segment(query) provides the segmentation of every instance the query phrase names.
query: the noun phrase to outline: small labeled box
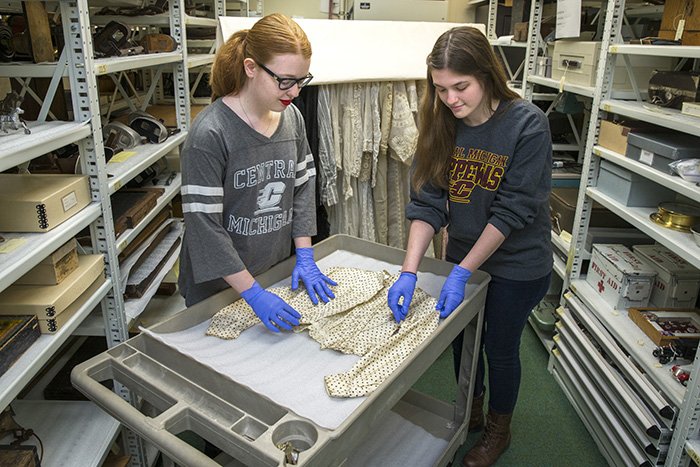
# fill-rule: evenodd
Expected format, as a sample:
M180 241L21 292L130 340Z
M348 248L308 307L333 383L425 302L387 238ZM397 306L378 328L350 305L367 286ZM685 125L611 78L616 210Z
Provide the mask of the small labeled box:
M58 284L75 270L78 266L77 240L72 239L71 240L53 252L46 258L15 282L15 284L22 285L54 285Z
M634 245L633 250L641 260L654 269L657 274L650 299L650 304L659 307L690 308L694 307L697 299L700 286L700 271L682 258L671 251L663 245Z
M656 207L661 202L675 199L675 193L671 190L648 179L606 160L602 160L600 164L600 171L597 183L597 187L599 191L628 207Z
M78 268L59 284L46 286L38 285L12 285L0 293L0 315L11 314L36 314L39 320L46 319L54 319L80 297L99 277L104 275L104 264L103 255L80 255Z
M657 345L664 346L668 345L679 339L685 339L700 340L700 315L697 309L650 308L642 307L628 309L628 317Z
M676 160L694 158L700 158L700 138L687 134L672 132L653 133L641 132L636 132L629 135L627 149L625 156L657 169L666 173L671 173L668 164Z
M639 259L630 249L620 244L593 244L593 249L586 280L606 302L616 309L626 309L632 307L644 307L648 305L654 280L656 276L656 272Z
M62 223L87 206L90 202L90 194L87 176L44 174L19 175L14 174L0 174L0 207L0 232L43 232L51 230Z
M594 86L596 82L596 75L601 50L601 41L583 41L557 40L554 44L554 55L552 67L552 78L558 80L564 77L566 82L583 86ZM641 87L648 83L653 71L673 68L674 61L673 57L629 56L633 74L637 83ZM632 86L623 59L616 61L613 83L613 89L630 90Z

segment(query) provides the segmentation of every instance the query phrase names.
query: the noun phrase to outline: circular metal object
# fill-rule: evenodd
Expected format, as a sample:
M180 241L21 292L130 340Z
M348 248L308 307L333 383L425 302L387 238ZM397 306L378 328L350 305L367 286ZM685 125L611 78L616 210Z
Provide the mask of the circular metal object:
M654 223L673 230L684 232L690 232L691 227L700 221L700 208L692 205L682 203L670 202L664 202L658 204L657 212L651 214L650 218Z

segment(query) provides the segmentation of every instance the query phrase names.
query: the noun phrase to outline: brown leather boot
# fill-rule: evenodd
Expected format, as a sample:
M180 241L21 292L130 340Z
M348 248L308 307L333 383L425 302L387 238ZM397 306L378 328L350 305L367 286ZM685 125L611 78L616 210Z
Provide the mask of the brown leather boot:
M511 438L510 425L512 414L498 414L489 409L486 421L485 429L481 437L474 446L467 453L462 462L464 467L485 467L493 465L504 451L508 448Z
M483 408L485 395L485 391L479 396L473 396L473 400L472 402L469 423L468 428L468 432L476 432L481 430L484 426L484 412Z

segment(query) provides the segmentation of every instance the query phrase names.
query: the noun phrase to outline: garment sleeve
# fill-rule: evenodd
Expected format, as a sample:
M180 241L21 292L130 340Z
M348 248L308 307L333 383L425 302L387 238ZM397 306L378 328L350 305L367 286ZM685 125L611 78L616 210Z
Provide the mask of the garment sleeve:
M488 222L498 229L507 238L513 230L519 230L533 222L542 206L546 206L551 187L552 145L551 135L547 118L543 113L533 113L528 121L522 127L523 129L515 147L515 152L491 208L491 216Z
M443 227L447 225L448 221L447 196L447 191L430 184L425 184L418 193L411 187L410 200L405 210L407 220L421 220L431 225L436 233Z
M316 209L315 186L316 170L312 153L306 137L306 133L303 118L295 107L295 114L297 129L299 136L297 147L297 158L296 173L294 185L293 215L292 236L293 238L316 235Z
M191 134L181 153L181 163L183 184L181 188L183 213L185 222L187 246L194 276L192 281L199 283L221 278L244 270L245 266L233 245L231 238L223 225L223 212L224 190L223 183L226 166L225 152L222 144L216 144L220 139L213 130L206 130L204 135Z

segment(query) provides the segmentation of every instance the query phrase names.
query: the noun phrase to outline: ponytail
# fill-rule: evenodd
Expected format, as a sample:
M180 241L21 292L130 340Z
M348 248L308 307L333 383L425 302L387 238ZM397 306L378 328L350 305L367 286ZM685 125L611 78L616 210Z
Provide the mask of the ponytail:
M246 47L246 40L249 30L239 30L231 36L220 48L215 57L212 67L212 71L210 75L210 85L212 92L211 99L213 103L217 98L232 94L237 94L242 89L247 77L244 69L243 62L246 57L245 49Z

